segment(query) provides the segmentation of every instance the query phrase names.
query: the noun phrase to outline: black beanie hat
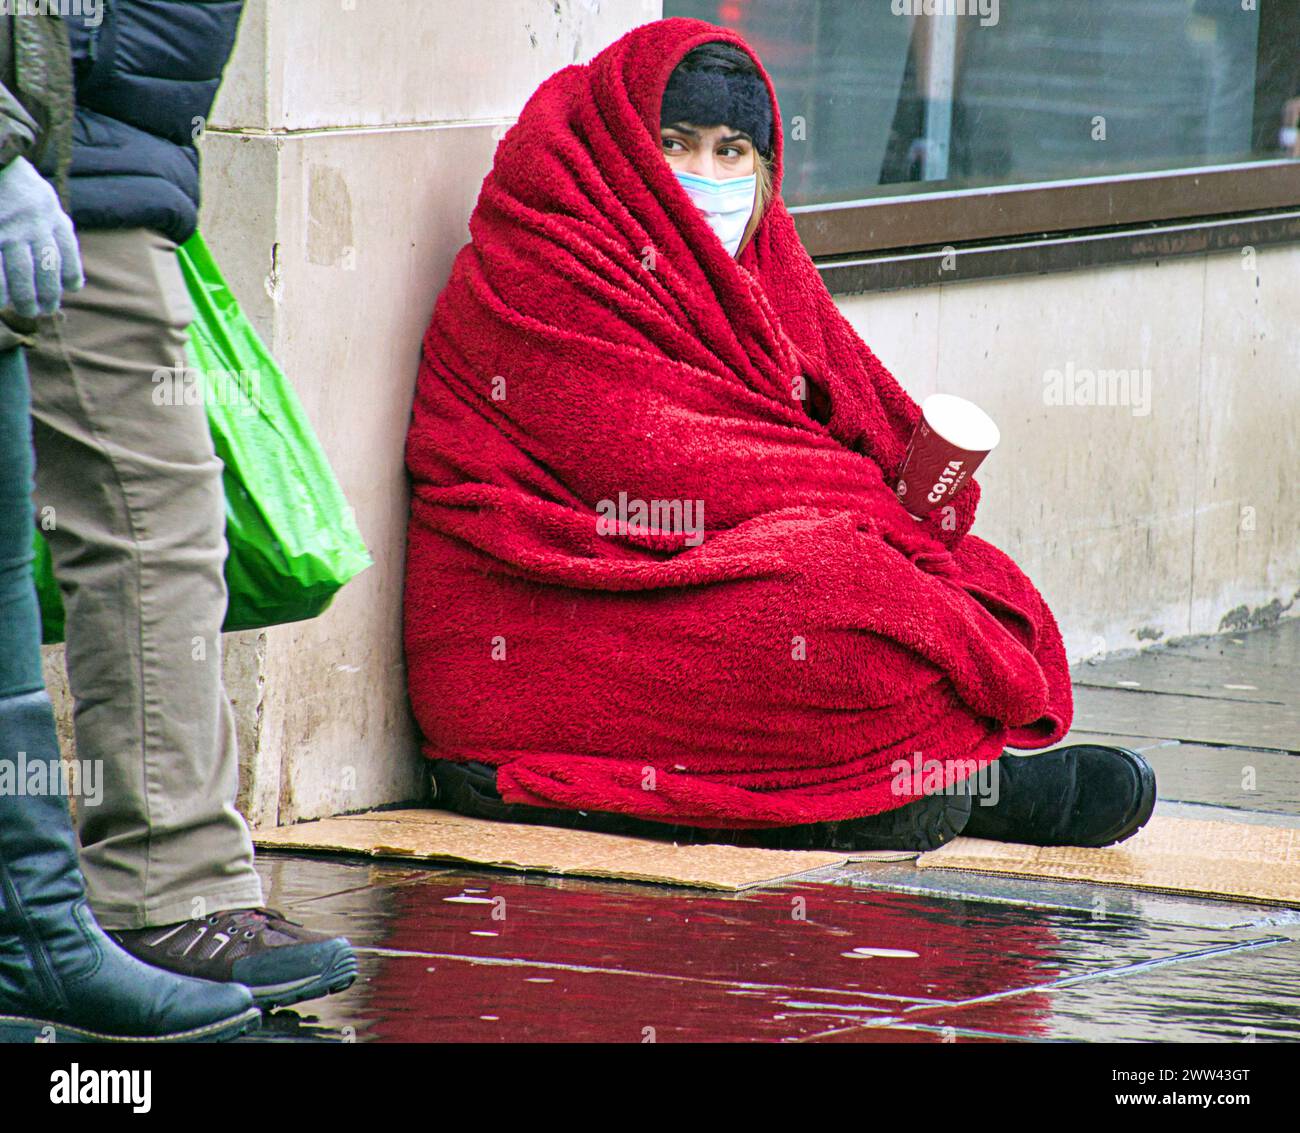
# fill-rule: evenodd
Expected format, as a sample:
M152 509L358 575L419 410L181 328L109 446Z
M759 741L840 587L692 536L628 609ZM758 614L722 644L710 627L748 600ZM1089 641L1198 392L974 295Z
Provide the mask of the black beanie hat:
M662 100L660 118L662 126L685 122L701 127L726 125L748 134L761 154L771 154L773 114L767 87L750 58L739 49L729 44L718 42L702 45L689 52L671 73Z

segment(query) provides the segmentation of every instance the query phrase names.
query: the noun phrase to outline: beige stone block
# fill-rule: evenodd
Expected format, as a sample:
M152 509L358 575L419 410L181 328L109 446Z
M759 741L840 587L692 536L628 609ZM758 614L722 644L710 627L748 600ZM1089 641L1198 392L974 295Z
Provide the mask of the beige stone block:
M279 99L283 73L272 65L267 14L269 0L245 0L234 49L225 69L222 82L210 114L210 123L213 128L266 129L269 124L273 87Z
M212 129L202 139L202 154L204 187L199 229L218 259L225 278L261 336L269 340L273 333L277 304L275 295L280 286L278 216L281 201L278 188L282 159L283 137L235 134Z
M1206 259L1204 332L1200 376L1200 415L1193 475L1197 509L1191 594L1191 630L1200 634L1267 622L1297 598L1300 587L1300 493L1295 484L1300 465L1300 337L1296 325L1300 284L1300 248L1293 245L1214 255Z
M662 17L662 0L442 0L395 5L389 0L277 0L272 4L259 0L245 14L237 47L213 121L223 128L294 131L352 126L378 127L514 117L542 80L566 65L585 62L635 25Z

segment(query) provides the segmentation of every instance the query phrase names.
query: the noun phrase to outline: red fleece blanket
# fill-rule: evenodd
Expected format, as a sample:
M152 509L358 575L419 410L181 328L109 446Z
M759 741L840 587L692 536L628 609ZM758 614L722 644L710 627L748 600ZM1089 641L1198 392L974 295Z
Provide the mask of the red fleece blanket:
M1061 634L1036 588L1005 554L969 532L980 494L976 483L922 524L907 514L890 489L920 409L838 312L779 198L783 154L779 114L775 119L774 198L738 261L729 257L661 155L658 109L669 72L694 45L720 39L750 50L736 34L696 20L668 19L631 31L587 64L567 67L542 83L500 144L426 337L406 455L413 482L405 608L410 694L429 757L494 764L505 800L722 828L787 825L877 813L965 777L1009 747L1045 747L1066 733L1073 709Z

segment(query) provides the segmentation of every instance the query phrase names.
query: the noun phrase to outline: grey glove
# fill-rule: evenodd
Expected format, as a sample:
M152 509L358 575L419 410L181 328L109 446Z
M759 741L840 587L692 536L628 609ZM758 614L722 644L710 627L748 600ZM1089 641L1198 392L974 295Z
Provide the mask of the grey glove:
M78 290L84 282L77 242L71 221L62 208L55 190L24 157L17 157L0 171L0 310L10 306L21 316L31 318L55 312L64 292Z

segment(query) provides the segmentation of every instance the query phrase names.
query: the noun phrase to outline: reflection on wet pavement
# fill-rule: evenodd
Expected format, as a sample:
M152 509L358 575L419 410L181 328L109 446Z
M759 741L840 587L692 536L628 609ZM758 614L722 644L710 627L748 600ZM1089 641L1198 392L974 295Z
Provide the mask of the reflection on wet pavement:
M347 993L272 1013L252 1042L475 1041L817 1041L822 1042L1265 1041L1300 1040L1300 911L1096 886L914 870L910 863L858 863L815 872L796 881L731 895L654 885L537 876L456 866L429 867L267 854L259 859L269 903L318 930L347 934L360 951L361 976ZM1151 751L1160 776L1162 805L1214 804L1221 815L1300 814L1300 739L1285 736L1297 700L1269 668L1296 656L1300 633L1284 625L1231 639L1245 646L1189 646L1184 654L1085 667L1097 696L1124 697L1133 683L1149 703L1179 702L1179 680L1204 704L1187 717L1125 705L1110 730L1094 711L1068 742L1099 734ZM1268 751L1219 747L1227 712L1257 714L1247 732ZM1178 719L1191 720L1193 735L1179 736ZM1257 764L1258 792L1242 772Z
M739 895L708 894L656 886L535 877L488 871L423 871L310 859L265 857L271 901L318 930L347 933L361 951L361 979L347 993L273 1014L255 1041L787 1041L792 1040L939 1041L1170 1037L1170 1011L1205 971L1219 993L1191 999L1200 1022L1180 1025L1178 1035L1280 1037L1286 1031L1268 1012L1288 994L1295 1004L1294 945L1276 929L1238 922L1229 928L1148 919L1102 906L1074 909L893 892L851 884L792 884ZM1253 995L1232 997L1223 971L1237 971Z
M1048 1037L1096 1038L1107 1041L1221 1042L1300 1041L1300 943L1286 941L1161 967L1135 980L1090 982L1051 992ZM935 1012L935 1020L941 1025L952 1023L978 1028L987 1021L979 1004L948 1013Z

